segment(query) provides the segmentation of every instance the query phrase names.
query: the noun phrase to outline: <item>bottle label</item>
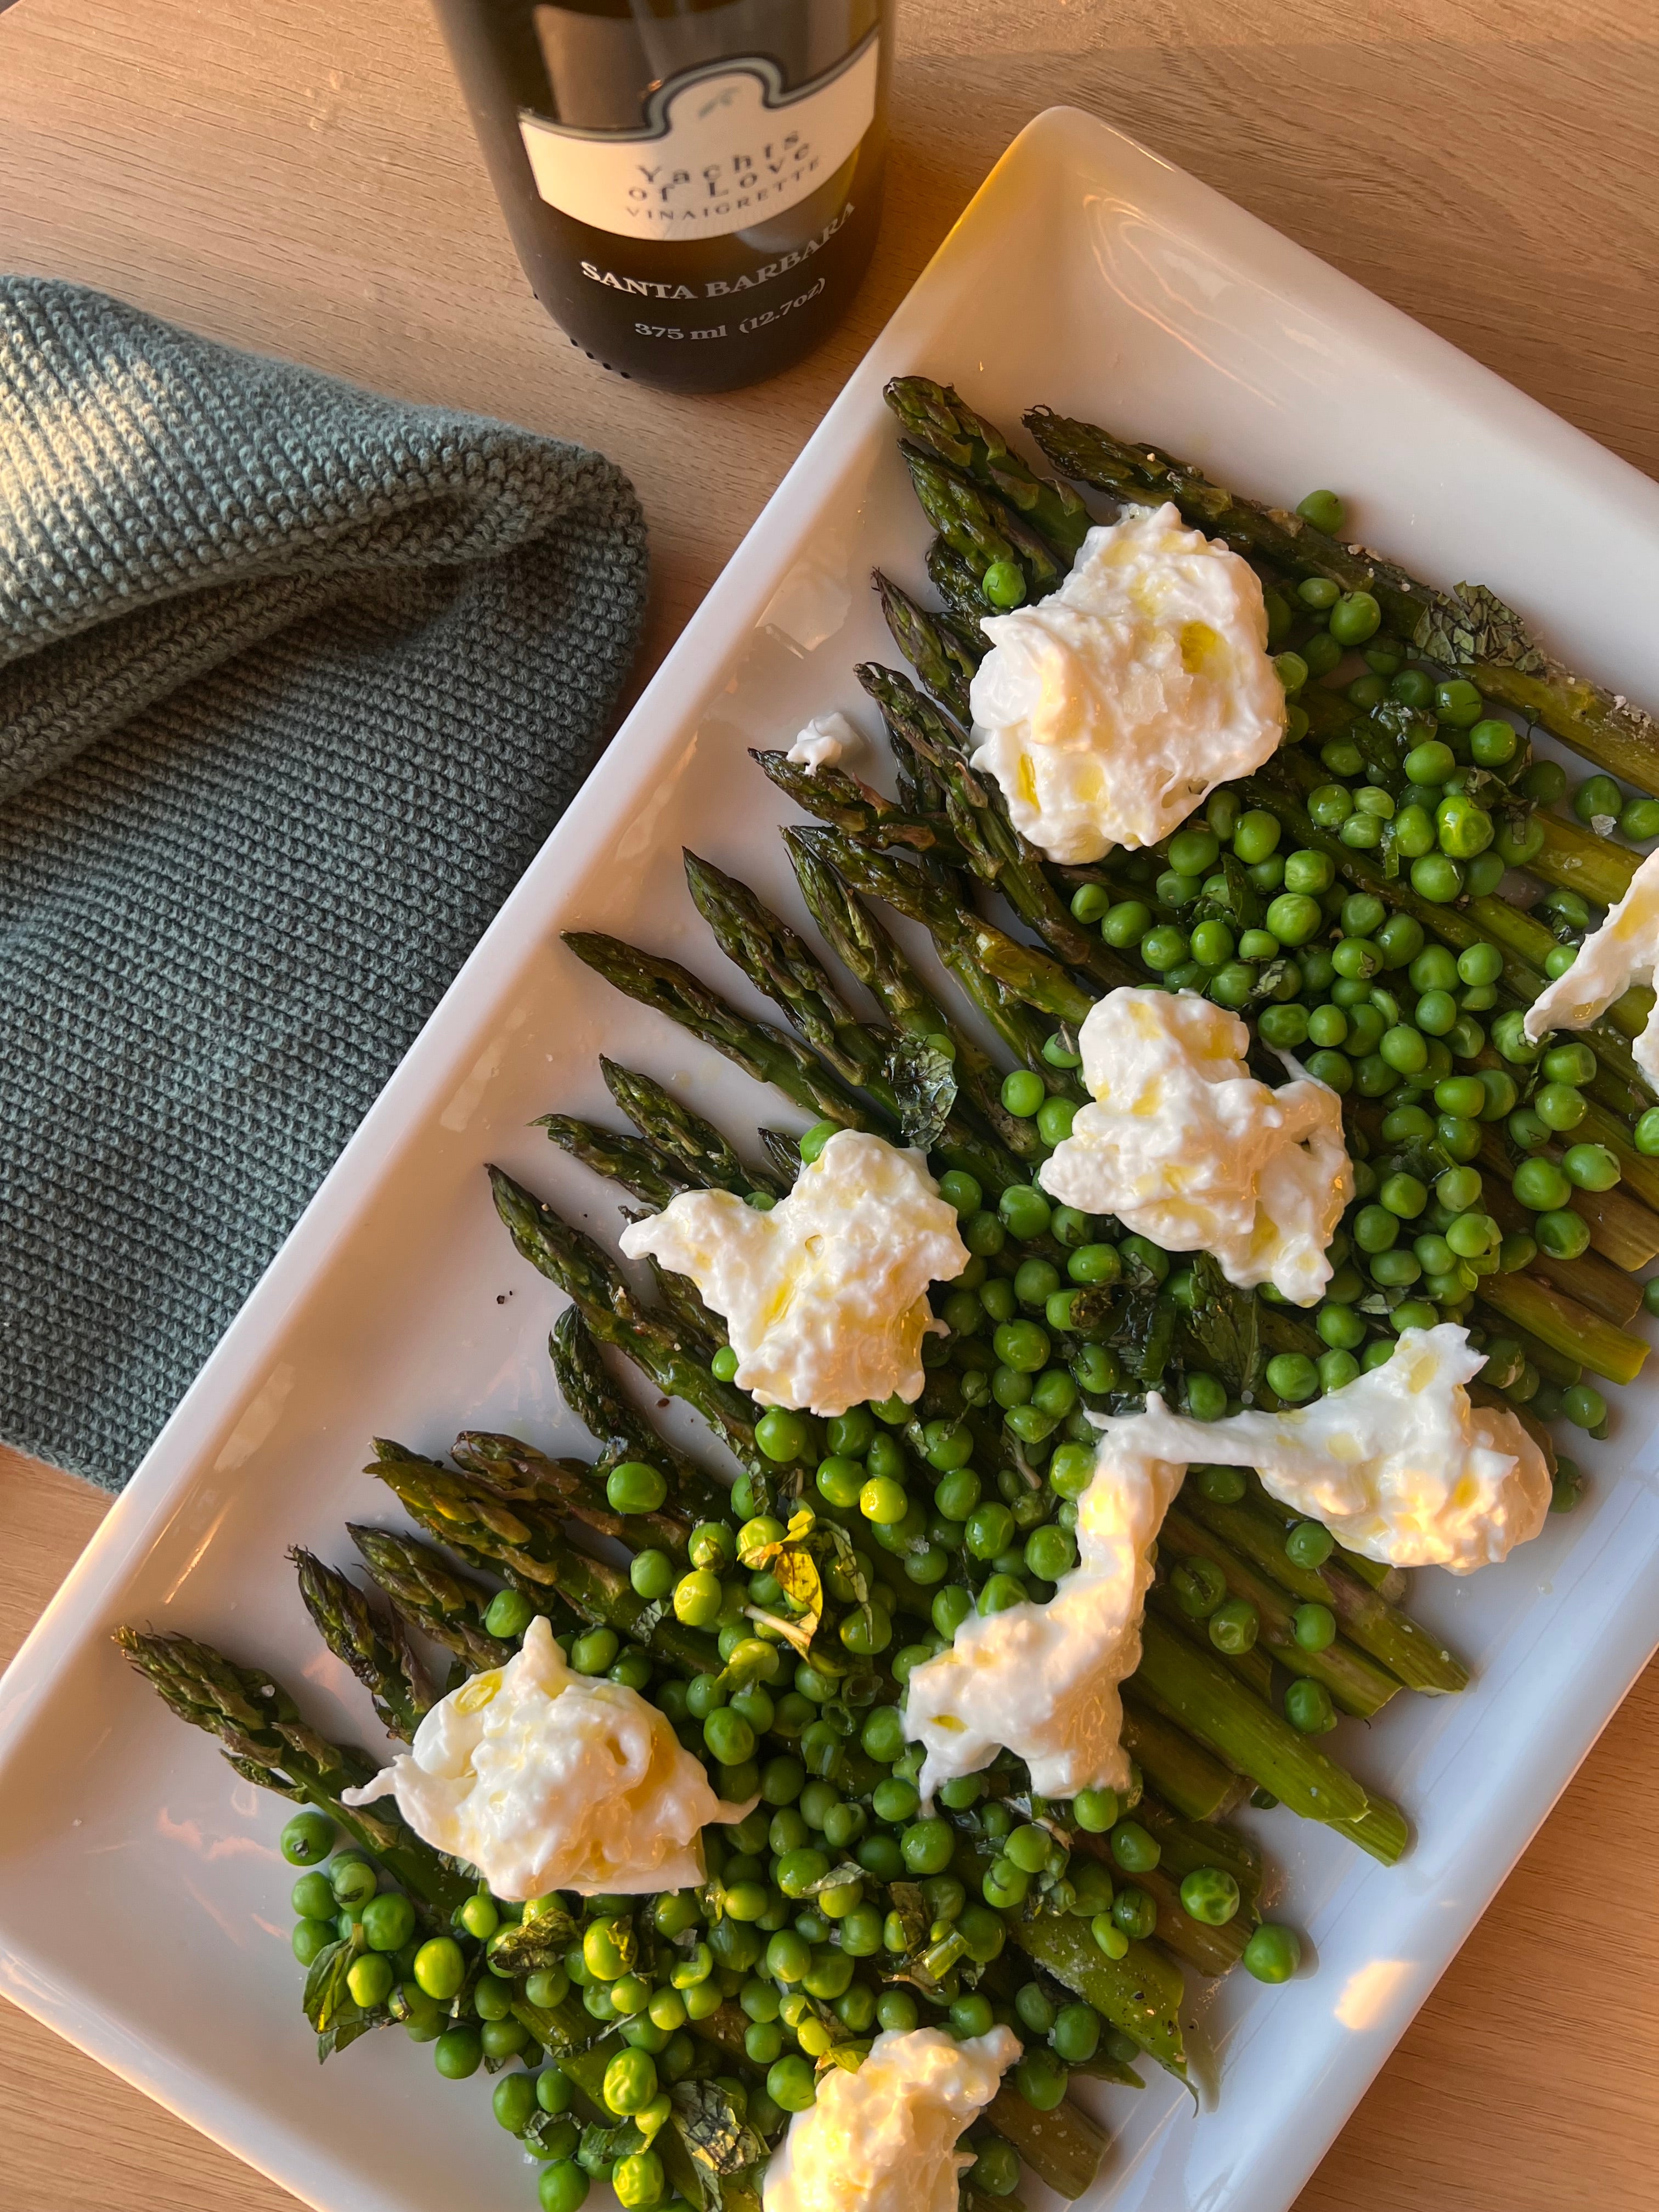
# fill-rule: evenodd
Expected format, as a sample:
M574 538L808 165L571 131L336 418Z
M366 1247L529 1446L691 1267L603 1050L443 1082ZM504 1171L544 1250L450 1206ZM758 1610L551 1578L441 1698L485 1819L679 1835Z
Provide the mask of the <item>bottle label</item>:
M817 190L853 154L874 119L879 61L878 32L873 27L857 50L831 70L792 93L785 90L777 64L767 56L726 58L683 73L652 91L643 128L624 133L570 128L526 112L520 116L520 131L540 198L579 222L610 233L680 241L719 237L765 223Z

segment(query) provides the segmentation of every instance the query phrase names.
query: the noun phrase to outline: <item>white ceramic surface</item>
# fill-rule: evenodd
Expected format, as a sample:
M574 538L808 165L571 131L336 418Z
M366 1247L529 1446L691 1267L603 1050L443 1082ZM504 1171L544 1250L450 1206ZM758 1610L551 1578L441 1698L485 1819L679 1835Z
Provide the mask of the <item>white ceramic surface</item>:
M464 1425L520 1428L545 1446L582 1443L556 1401L542 1346L558 1300L513 1254L490 1207L481 1163L495 1157L609 1239L617 1226L612 1197L526 1126L541 1110L608 1109L593 1061L600 1046L666 1079L733 1129L803 1121L672 1028L608 992L559 945L560 926L606 927L674 951L759 1012L696 923L679 876L683 842L737 870L800 916L771 827L784 810L744 754L836 705L872 726L851 666L888 650L866 580L874 560L916 581L925 539L878 395L893 372L931 372L1006 423L1038 399L1133 428L1267 496L1331 483L1352 494L1358 532L1437 581L1480 577L1534 616L1563 653L1637 696L1659 701L1659 489L1522 396L1182 173L1081 112L1041 116L1007 153L809 445L569 812L461 974L0 1687L0 1988L313 2204L337 2212L529 2212L534 2182L491 2118L484 2081L439 2088L422 2053L386 2033L319 2069L298 2009L276 1802L240 1782L128 1674L107 1639L121 1620L199 1632L284 1674L324 1725L375 1741L364 1697L311 1637L282 1554L296 1540L343 1559L343 1521L386 1516L384 1494L357 1472L376 1431L437 1450ZM1219 2106L1197 2117L1171 2084L1087 2092L1121 2135L1095 2206L1282 2212L1659 1639L1659 1522L1651 1390L1626 1394L1613 1445L1590 1449L1592 1498L1510 1564L1462 1583L1424 1574L1414 1602L1479 1670L1460 1700L1399 1699L1369 1735L1346 1723L1341 1753L1410 1808L1417 1845L1393 1872L1280 1813L1258 1822L1319 1969L1275 1991L1237 1977L1196 2010L1218 2054Z

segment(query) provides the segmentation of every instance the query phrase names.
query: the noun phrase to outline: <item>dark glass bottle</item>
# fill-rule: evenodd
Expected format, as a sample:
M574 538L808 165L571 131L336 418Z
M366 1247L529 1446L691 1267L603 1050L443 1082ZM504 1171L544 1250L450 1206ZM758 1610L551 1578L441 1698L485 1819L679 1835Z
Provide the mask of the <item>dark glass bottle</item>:
M442 0L434 3L520 260L539 299L577 343L607 368L673 390L709 392L746 385L778 373L817 345L845 313L872 253L880 210L892 0Z

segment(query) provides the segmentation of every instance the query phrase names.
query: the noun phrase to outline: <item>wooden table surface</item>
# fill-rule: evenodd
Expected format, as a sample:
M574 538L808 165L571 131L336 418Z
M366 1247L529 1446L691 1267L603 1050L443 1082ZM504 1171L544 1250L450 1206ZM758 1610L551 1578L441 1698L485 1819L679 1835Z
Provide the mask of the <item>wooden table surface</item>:
M893 166L886 223L872 272L847 325L816 358L769 386L719 399L668 399L605 376L551 327L520 278L435 33L417 1L23 0L0 15L0 264L88 282L228 341L299 359L411 398L470 406L597 444L629 470L652 520L656 590L646 666L666 649L858 358L1010 136L1043 106L1071 100L1116 122L1428 324L1642 467L1659 465L1659 289L1653 278L1659 228L1659 20L1601 0L901 0ZM1659 1812L1659 1675L1651 1671L1629 1700L1307 2189L1300 2212L1650 2212L1659 2192L1659 1917L1650 1911ZM15 2012L0 2006L0 2212L276 2212L294 2201ZM0 1454L0 1662L9 1657L98 1522L106 1501L76 1480Z

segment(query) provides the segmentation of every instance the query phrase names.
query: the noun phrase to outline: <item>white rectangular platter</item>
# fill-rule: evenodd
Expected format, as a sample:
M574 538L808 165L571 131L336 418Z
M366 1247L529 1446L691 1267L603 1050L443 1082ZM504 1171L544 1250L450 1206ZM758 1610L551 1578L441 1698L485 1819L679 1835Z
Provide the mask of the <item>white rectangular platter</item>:
M240 1782L126 1670L108 1640L121 1620L197 1632L284 1675L328 1730L376 1741L367 1700L311 1634L283 1554L295 1541L345 1560L344 1521L396 1517L361 1467L377 1432L436 1452L464 1425L514 1429L555 1449L584 1443L557 1401L543 1347L558 1298L514 1255L491 1209L482 1164L493 1158L613 1243L615 1196L526 1125L550 1107L611 1115L594 1063L600 1048L661 1077L734 1133L804 1120L668 1024L612 994L560 945L562 927L602 927L682 957L741 1003L763 1010L696 922L680 875L683 844L720 861L804 924L774 828L783 805L745 757L833 706L873 726L852 666L892 655L866 580L875 561L915 584L926 542L879 394L893 373L931 373L1008 426L1038 400L1158 441L1252 493L1283 501L1328 483L1349 494L1358 533L1437 582L1484 579L1530 617L1565 657L1636 696L1659 701L1659 489L1480 368L1180 172L1084 113L1054 109L1020 135L848 385L555 834L480 945L0 1686L0 1989L74 2041L325 2212L530 2212L534 2180L491 2118L484 2081L439 2087L422 2053L387 2033L320 2069L299 2011L276 1801ZM1659 1640L1659 1455L1651 1388L1623 1395L1613 1443L1588 1450L1591 1498L1504 1567L1462 1583L1425 1573L1413 1602L1478 1670L1460 1699L1399 1699L1366 1736L1348 1724L1342 1754L1409 1809L1416 1846L1392 1872L1281 1812L1260 1822L1314 1970L1276 1990L1237 1977L1194 2008L1219 2088L1200 2115L1173 2084L1081 2090L1118 2133L1091 2208L1283 2212Z

